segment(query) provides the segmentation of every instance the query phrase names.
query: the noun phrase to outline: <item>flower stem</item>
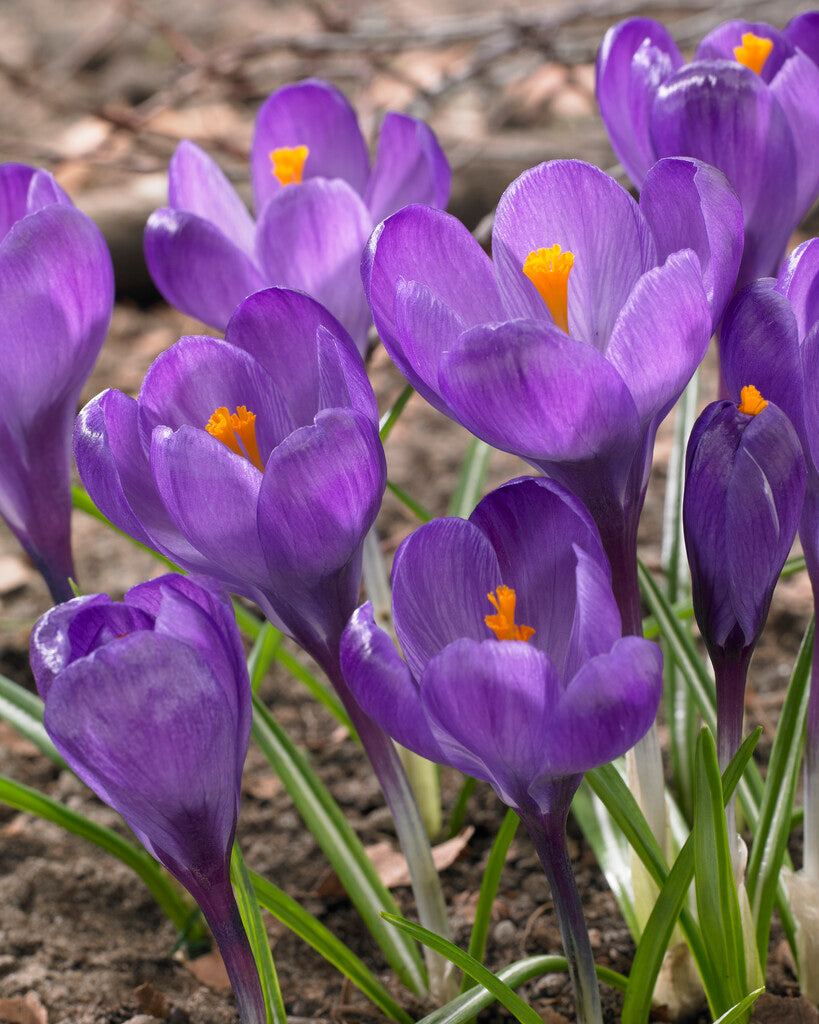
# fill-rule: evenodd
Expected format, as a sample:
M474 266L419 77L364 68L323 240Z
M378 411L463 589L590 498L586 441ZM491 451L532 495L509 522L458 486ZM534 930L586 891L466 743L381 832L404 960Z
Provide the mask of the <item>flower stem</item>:
M594 960L580 900L568 853L565 826L571 795L577 787L577 777L557 781L565 787L566 792L558 795L554 809L546 812L535 806L520 809L519 813L531 837L549 882L575 996L576 1018L578 1024L602 1024L602 1013Z

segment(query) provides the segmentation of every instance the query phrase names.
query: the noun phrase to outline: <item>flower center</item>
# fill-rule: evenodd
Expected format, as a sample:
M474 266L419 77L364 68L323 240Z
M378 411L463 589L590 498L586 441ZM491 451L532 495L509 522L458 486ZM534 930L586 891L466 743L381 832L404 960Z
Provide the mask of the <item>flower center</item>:
M573 266L574 256L570 251L562 252L560 245L556 244L549 248L539 248L529 253L523 265L523 272L533 283L544 300L553 318L555 325L568 334L567 294L569 274Z
M758 389L754 385L744 386L741 390L741 401L738 407L739 412L749 415L756 416L767 406L768 402L761 395Z
M760 73L765 62L773 47L773 42L770 38L759 37L749 32L742 35L742 45L734 48L734 54L738 62L748 67L756 73Z
M239 406L234 414L230 413L227 407L220 407L215 410L206 426L207 432L216 438L237 454L247 459L258 469L263 472L264 467L258 447L255 431L255 414L247 410L246 406Z
M495 593L490 592L487 597L497 610L497 614L485 616L485 622L488 628L494 632L498 640L506 640L527 641L535 632L534 628L524 625L516 625L514 621L516 601L516 595L513 589L502 584L497 588Z
M303 167L309 153L309 149L305 144L294 147L285 147L274 149L269 153L272 164L271 172L283 186L302 182Z

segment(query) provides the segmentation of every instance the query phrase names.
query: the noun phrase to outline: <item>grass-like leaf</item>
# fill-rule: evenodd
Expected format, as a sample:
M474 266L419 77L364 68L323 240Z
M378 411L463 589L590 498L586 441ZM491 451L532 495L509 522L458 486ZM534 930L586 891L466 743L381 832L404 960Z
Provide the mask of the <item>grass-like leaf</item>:
M423 523L429 522L434 518L432 514L418 502L404 489L392 481L388 479L386 485L388 490L392 492L398 499L403 504Z
M413 386L407 384L390 410L387 411L381 419L379 425L379 432L382 443L385 442L414 392Z
M751 1008L759 996L765 990L763 986L747 994L742 1000L719 1017L713 1024L737 1024L748 1019L748 1012Z
M458 480L449 505L449 515L468 518L482 496L484 483L489 462L493 449L480 439L472 437L468 449L460 468Z
M30 692L12 680L0 675L0 718L12 725L19 733L31 742L47 757L61 769L67 768L65 761L54 746L43 726L43 703L40 697Z

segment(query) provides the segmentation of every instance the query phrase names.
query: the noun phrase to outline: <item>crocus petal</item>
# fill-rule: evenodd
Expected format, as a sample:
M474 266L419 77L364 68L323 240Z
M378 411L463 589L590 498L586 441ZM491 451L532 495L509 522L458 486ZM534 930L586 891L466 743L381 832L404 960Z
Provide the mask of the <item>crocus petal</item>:
M266 282L250 257L211 222L191 213L162 208L152 213L147 222L144 239L145 258L153 281L166 300L180 310L223 331L236 306L248 295L264 287Z
M613 604L608 563L600 545L596 527L580 502L552 480L522 478L495 490L478 504L469 521L477 526L488 539L497 556L502 581L516 591L516 621L534 629L530 643L547 653L562 678L576 612L575 571L577 560L576 547L589 552L599 562L608 592L608 605ZM599 612L601 625L599 636L605 637L608 610L604 597ZM605 646L606 651L621 634L617 617L617 628ZM561 601L544 601L543 594L561 593ZM460 632L468 637L475 632ZM436 571L434 559L430 565Z
M32 178L36 172L35 168L17 163L2 163L0 167L0 242L4 239L11 227L29 212L27 202L29 186Z
M745 245L740 283L769 274L778 267L795 220L796 157L793 137L784 112L765 82L736 62L697 63L682 69L659 88L652 111L651 128L659 157L682 155L693 156L722 170L735 187L742 203L745 229Z
M819 467L819 390L815 387L805 387L803 393L803 405L805 424L805 432L804 436L807 443L806 455L810 454L814 467ZM804 339L801 346L802 366L803 381L814 381L819 380L819 323L817 323Z
M348 330L362 352L366 347L366 338L370 317L360 281L359 270L361 255L372 227L370 216L360 196L343 180L313 179L297 187L285 188L268 202L260 216L257 232L257 257L269 282L307 292L321 302Z
M449 644L462 636L481 641L492 636L484 618L494 612L487 595L503 582L495 552L483 531L471 523L457 518L445 518L432 521L417 530L401 544L396 554L392 568L393 615L396 632L403 653L413 675L418 679L431 658Z
M258 531L269 575L271 603L300 640L303 623L316 632L318 639L337 642L345 623L359 601L361 545L378 512L386 484L386 464L376 428L367 418L351 409L321 410L312 425L297 430L272 453L262 482L258 506Z
M662 418L678 398L705 354L711 334L711 317L703 287L699 261L690 250L671 254L663 265L649 271L640 278L621 311L612 331L606 357L627 384L644 430L652 420Z
M361 356L349 334L324 306L308 295L290 289L272 288L259 292L245 300L237 309L227 328L225 341L251 354L272 377L288 383L283 395L295 427L309 425L319 408L343 403L326 401L320 396L327 385L327 376L339 379L335 394L343 388L348 394L348 404L376 421L378 415L374 397Z
M655 718L662 692L662 656L657 645L641 638L627 637L617 641L611 651L590 660L569 683L553 711L549 727L550 740L541 764L543 775L533 783L530 792L536 798L540 786L558 776L571 775L608 762L623 754L645 735Z
M532 767L542 762L545 738L551 734L553 713L561 692L560 680L548 657L541 651L526 642L488 640L481 643L461 638L443 650L430 661L420 680L421 699L433 733L441 748L444 762L491 783L506 804L521 806L532 777Z
M150 633L140 632L96 651L93 657L70 664L52 684L44 717L47 731L76 774L122 815L146 847L184 883L188 875L199 876L200 886L222 862L231 842L236 820L236 780L231 757L236 742L235 723L205 658L186 645L167 638L159 645Z
M181 140L169 164L169 205L172 209L192 213L209 222L248 256L252 261L254 252L255 225L246 207L218 165L199 147L188 140Z
M381 127L374 166L364 196L374 224L407 206L418 202L444 209L449 198L451 175L449 164L434 133L424 122L403 114L388 112Z
M567 336L563 331L545 322L519 320L504 324L481 326L466 332L441 360L440 390L461 423L488 443L531 460L558 460L590 463L598 459L610 460L615 477L632 461L639 440L639 424L633 400L616 370L595 348Z
M654 96L659 85L682 65L682 56L667 29L656 21L644 18L632 18L608 29L598 54L596 91L601 114L613 148L632 180L639 188L656 157L649 129L649 115Z
M73 206L71 199L50 173L43 170L37 170L29 182L27 198L27 212L32 213L54 203L69 206Z
M810 57L819 66L819 11L809 11L792 19L786 26L782 33L792 45L798 47Z
M686 248L693 249L699 258L704 286L711 310L713 327L719 323L733 291L743 251L743 220L741 204L734 188L722 172L700 161L684 158L664 158L653 166L646 177L640 196L640 208L652 229L657 246L659 261L663 261L672 253Z
M406 665L401 659L390 637L375 624L371 604L367 602L353 613L344 631L341 644L341 664L346 682L359 705L383 730L405 747L437 763L442 763L443 757L440 747L433 736L422 708L418 689Z
M695 55L695 60L726 60L737 63L735 48L742 46L742 36L748 33L771 41L772 48L765 60L759 73L763 82L770 83L792 52L792 48L784 35L767 23L753 23L741 20L731 20L718 26L704 37L698 46Z
M804 338L819 320L819 239L813 238L801 244L790 254L783 265L775 287L777 291L787 296L797 322L799 337Z
M815 142L819 134L819 66L807 55L797 50L785 62L770 84L771 91L782 107L790 127L795 147L796 190L794 222L799 221L819 194L819 156Z
M427 391L435 388L428 368L436 364L444 345L440 338L436 340L435 327L445 323L462 323L461 330L481 323L506 319L496 285L491 261L461 222L447 213L422 206L411 206L393 215L373 233L362 261L362 275L378 332L389 353L403 371L406 365L414 369L416 376L427 381ZM417 282L421 289L408 291L398 306L399 285ZM402 325L396 323L396 310L401 311Z
M252 587L267 583L263 555L256 528L256 509L262 474L248 460L237 455L203 430L183 426L175 431L165 427L155 427L151 447L151 469L157 491L173 524L196 553L194 566L179 558L179 564L214 576L231 589L253 597Z
M52 682L58 673L76 657L72 640L68 633L68 628L78 610L96 606L110 606L111 601L107 594L96 594L77 597L55 606L37 621L31 635L31 666L39 694L45 701Z
M268 200L284 188L273 173L270 153L274 149L306 145L309 152L303 168L303 181L316 177L344 179L360 196L364 194L369 174L369 159L365 142L359 128L355 112L341 92L327 82L311 79L278 90L265 101L257 115L252 146L251 173L257 214L261 213ZM296 191L296 187L288 185L287 190Z
M622 634L622 624L620 614L612 592L611 575L607 560L602 560L596 550L590 552L575 544L576 569L574 574L575 594L574 616L569 637L568 648L561 677L570 680L589 659L609 651Z
M609 176L596 167L580 161L561 160L545 163L526 171L509 186L498 204L493 231L493 255L498 286L509 315L552 321L545 302L522 269L527 256L536 249L556 244L575 255L568 281L568 328L570 335L604 351L613 323L639 277L657 262L656 247L650 230L632 197Z

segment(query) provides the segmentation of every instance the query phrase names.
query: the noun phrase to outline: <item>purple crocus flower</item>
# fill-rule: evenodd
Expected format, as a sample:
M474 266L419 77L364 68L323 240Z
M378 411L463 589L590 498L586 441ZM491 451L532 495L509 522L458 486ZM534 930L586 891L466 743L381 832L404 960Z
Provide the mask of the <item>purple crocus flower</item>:
M242 769L248 746L251 721L251 692L242 646L229 600L208 579L169 575L132 588L119 603L102 594L77 598L54 608L39 620L31 636L31 662L39 692L45 702L44 727L71 768L104 801L119 812L146 848L195 898L212 930L228 970L244 1024L264 1024L266 1017L258 975L231 887L229 863L238 815Z
M55 603L72 597L69 578L74 576L70 540L71 427L82 387L93 366L107 331L113 303L113 274L110 256L102 235L89 218L77 211L49 173L19 164L0 164L0 334L3 339L3 357L0 367L0 446L4 452L0 466L0 512L48 585Z
M700 41L693 62L686 64L666 27L647 18L633 18L616 25L606 33L597 61L597 93L602 117L614 150L637 187L642 188L651 167L659 158L678 155L698 158L722 170L736 188L742 204L745 229L745 248L737 286L778 271L788 239L819 192L819 147L814 143L819 132L819 68L814 61L818 51L815 19L809 16L793 20L783 33L767 25L734 20L721 25Z
M382 125L373 168L354 111L344 96L330 84L313 79L279 89L264 102L257 116L251 156L251 175L257 220L253 220L223 173L203 151L189 141L181 142L169 166L169 205L150 216L145 235L146 260L157 287L172 305L222 330L241 299L271 284L297 288L315 296L340 320L364 352L370 317L357 274L361 253L375 224L408 203L419 202L445 207L450 189L450 167L432 131L421 120L389 112Z
M755 386L743 386L739 406L728 400L711 403L696 422L687 448L683 522L691 572L694 611L715 670L717 697L717 731L720 762L723 770L741 744L745 686L750 659L765 622L775 586L795 538L804 500L806 472L800 441L788 418L777 406L765 400Z
M117 526L189 571L211 574L230 589L256 600L271 620L326 664L359 597L362 540L375 519L385 486L386 469L378 432L375 400L360 357L349 335L323 307L303 293L271 288L247 298L233 316L224 341L205 336L184 337L153 362L136 400L114 389L103 392L82 411L75 430L75 454L80 474L95 503Z
M376 625L368 603L355 612L342 639L342 664L347 682L364 709L401 744L428 758L489 781L503 801L518 811L532 836L550 882L575 989L579 1022L599 1021L600 1011L593 960L566 849L565 826L569 805L585 771L623 754L645 734L654 719L662 689L662 660L658 647L639 637L621 638L620 616L611 589L611 573L592 520L579 502L554 481L522 477L489 494L468 519L441 519L421 527L398 549L393 569L393 611L396 632L406 661L401 660L389 636Z
M694 160L668 160L658 163L647 178L639 205L600 169L578 161L553 161L524 172L505 192L498 205L493 232L493 263L457 219L427 207L412 206L390 217L373 235L362 269L378 332L399 369L428 401L493 446L518 454L578 495L593 515L613 568L614 585L626 632L640 633L641 621L636 575L636 534L658 425L676 401L705 352L712 331L732 291L741 250L741 214L735 194L721 173Z

